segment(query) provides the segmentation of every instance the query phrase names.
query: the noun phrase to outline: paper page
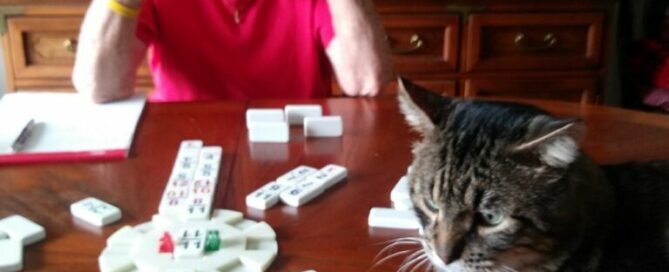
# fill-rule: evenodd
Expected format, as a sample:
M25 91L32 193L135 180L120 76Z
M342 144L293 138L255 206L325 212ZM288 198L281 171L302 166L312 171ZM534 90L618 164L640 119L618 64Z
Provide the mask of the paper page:
M0 155L27 153L95 151L126 149L130 148L136 126L145 103L145 98L141 93L126 100L105 104L96 104L87 97L76 93L21 92L4 95L0 100ZM20 131L21 123L31 118L35 121L35 127L23 150L18 152L12 151L10 147Z

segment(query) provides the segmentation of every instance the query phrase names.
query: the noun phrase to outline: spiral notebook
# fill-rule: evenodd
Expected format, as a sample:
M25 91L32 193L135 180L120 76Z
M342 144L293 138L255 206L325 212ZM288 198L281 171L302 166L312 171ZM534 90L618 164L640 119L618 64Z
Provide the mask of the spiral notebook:
M146 100L142 93L122 101L104 104L93 103L88 97L75 93L31 92L8 93L0 99L0 165L27 163L116 159L126 158L131 147L138 121L142 113Z

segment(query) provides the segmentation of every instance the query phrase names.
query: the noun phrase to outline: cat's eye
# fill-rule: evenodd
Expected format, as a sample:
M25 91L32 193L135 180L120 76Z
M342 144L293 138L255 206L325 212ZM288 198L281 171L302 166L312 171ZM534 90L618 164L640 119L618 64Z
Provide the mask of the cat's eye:
M504 215L498 212L489 211L485 211L483 212L479 212L479 214L483 222L487 225L493 226L498 225L503 222L504 218Z

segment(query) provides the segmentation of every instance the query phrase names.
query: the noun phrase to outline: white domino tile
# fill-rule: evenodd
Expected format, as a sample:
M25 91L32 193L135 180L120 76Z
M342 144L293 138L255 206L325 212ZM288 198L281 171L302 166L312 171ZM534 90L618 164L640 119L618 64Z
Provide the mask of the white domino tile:
M290 187L290 185L276 182L270 182L255 191L246 196L246 205L253 208L264 210L273 206L278 203L281 193Z
M284 116L284 112L282 109L274 108L269 109L248 109L246 112L246 124L248 129L251 129L251 124L255 123L264 122L285 122Z
M203 142L200 140L183 140L180 144L172 170L171 174L164 191L163 196L159 205L159 213L163 214L178 215L186 208L188 197L190 190L191 183L195 176L198 165L198 161L200 157L200 152L203 147Z
M213 191L209 194L192 195L187 201L185 208L180 210L180 218L186 221L201 220L207 220L210 218L212 202L213 198L213 192Z
M220 146L205 146L200 150L198 162L194 175L194 180L204 180L208 181L217 182L219 171L223 150Z
M402 200L392 201L392 207L397 210L408 211L412 211L414 210L414 206L411 200L409 199L405 199L407 200Z
M343 130L343 122L341 116L324 116L320 117L308 117L304 118L304 135L307 137L338 137L342 136Z
M207 233L205 228L184 228L177 232L177 236L173 238L177 240L176 241L174 251L174 258L179 259L197 258L204 256L204 251Z
M88 197L70 205L70 212L77 218L96 226L102 226L110 224L117 221L122 217L122 213L120 209L110 204L93 197Z
M19 240L11 239L4 239L0 241L0 271L6 272L21 271L23 264L23 246Z
M278 122L257 122L249 124L249 129L248 134L250 142L257 142L280 143L284 143L289 141L289 126L287 122L282 121Z
M186 140L181 143L175 162L170 179L167 183L159 208L159 213L172 218L176 217L184 221L194 221L209 220L211 213L212 203L214 196L219 174L220 165L223 154L223 149L219 146L204 146L200 140Z
M315 173L311 175L306 178L307 181L315 181L323 184L323 190L327 189L340 182L347 176L347 170L345 167L333 164L329 164L324 167Z
M5 239L9 238L7 237L9 236L5 233L1 231L0 232L0 240Z
M285 113L287 122L291 125L302 125L305 117L318 117L322 116L322 107L319 105L285 105Z
M403 229L420 229L420 223L418 218L413 211L405 211L397 210L389 208L382 208L376 207L371 209L369 214L368 221L369 226L374 227L388 228Z
M180 143L180 147L177 154L173 168L172 173L183 171L187 174L192 175L196 166L200 151L202 148L203 143L199 140L185 140Z
M282 175L276 179L277 184L278 183L292 185L302 181L307 177L319 171L315 168L303 165L297 167Z
M10 239L21 241L22 245L28 245L44 239L46 235L46 233L43 227L33 222L22 216L18 215L13 215L0 220L0 231L4 232L8 235Z
M413 204L410 197L410 188L409 181L407 176L402 176L396 184L391 191L390 198L392 202L392 207L397 210L408 211L413 210L414 208Z
M391 191L390 198L393 202L398 201L403 201L411 199L410 198L409 189L409 181L407 177L408 176L402 176L396 184Z
M305 204L319 195L323 192L324 188L323 189L324 184L316 181L304 180L306 181L301 182L282 192L280 195L281 200L286 204L294 207L298 207Z

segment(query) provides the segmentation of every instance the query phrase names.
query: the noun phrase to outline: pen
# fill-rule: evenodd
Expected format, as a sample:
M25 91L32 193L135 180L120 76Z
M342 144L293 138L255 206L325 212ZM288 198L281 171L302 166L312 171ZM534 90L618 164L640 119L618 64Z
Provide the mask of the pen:
M26 143L31 135L34 127L34 119L30 119L13 143L11 147L14 152L18 152L23 150L25 147Z

